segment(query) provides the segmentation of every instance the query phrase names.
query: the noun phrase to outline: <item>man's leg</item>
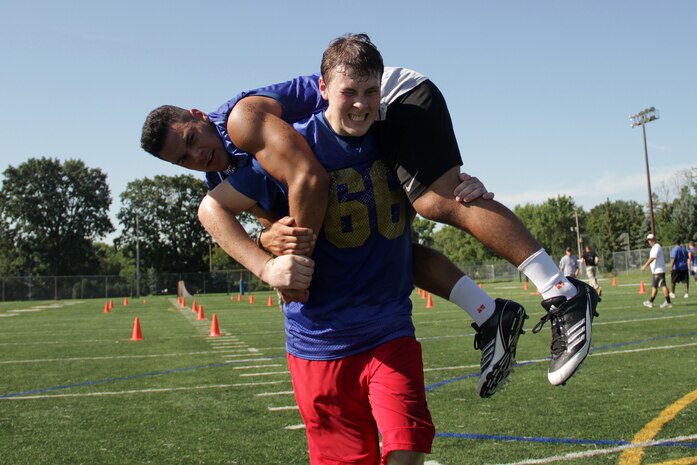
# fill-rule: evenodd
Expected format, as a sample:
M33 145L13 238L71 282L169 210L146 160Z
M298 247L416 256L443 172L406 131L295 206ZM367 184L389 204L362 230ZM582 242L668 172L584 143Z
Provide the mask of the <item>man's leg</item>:
M442 94L432 82L426 80L388 105L387 119L378 128L381 144L387 159L393 164L406 193L416 210L426 218L454 226L470 233L488 247L517 267L538 287L544 299L543 306L553 318L553 346L550 374L562 368L567 379L575 370L577 358L569 359L571 349L557 342L568 336L566 326L570 315L575 319L591 320L595 314L596 293L591 307L581 298L571 301L575 295L587 296L561 274L555 264L516 216L504 206L492 200L478 199L464 206L455 200L454 191L459 183L459 167L462 161L446 102ZM590 331L574 339L583 341L583 351L587 351L590 345ZM580 287L590 287L581 282Z
M671 286L670 297L673 298L675 297L675 288L677 283L676 281L677 277L677 273L676 271L672 271L671 274Z
M480 397L490 397L501 388L507 379L514 365L518 340L525 320L527 316L523 307L515 302L503 299L494 299L485 292L444 255L434 249L413 243L414 280L416 285L454 303L467 312L475 322L471 326L478 332L475 336L475 348L482 351L480 377L477 387Z
M564 384L585 359L591 344L591 325L598 299L597 292L585 283L574 279L573 283L561 274L556 266L537 241L517 217L508 208L493 200L478 199L464 205L454 200L453 192L459 181L459 167L455 166L437 179L412 203L419 214L431 220L451 225L470 233L484 245L520 269L538 287L544 299L543 306L548 312L536 327L535 332L539 331L547 320L552 320L552 359L548 376L551 384Z
M519 266L522 262L534 253L541 249L541 246L517 217L507 208L495 200L487 200L477 199L464 205L454 200L453 192L459 183L460 166L453 166L426 189L424 193L412 203L419 214L433 221L448 224L468 232L478 239L482 244L492 250L515 266ZM515 247L510 246L515 243Z
M425 461L426 454L418 452L410 451L404 451L396 450L389 453L387 457L386 465L423 465Z

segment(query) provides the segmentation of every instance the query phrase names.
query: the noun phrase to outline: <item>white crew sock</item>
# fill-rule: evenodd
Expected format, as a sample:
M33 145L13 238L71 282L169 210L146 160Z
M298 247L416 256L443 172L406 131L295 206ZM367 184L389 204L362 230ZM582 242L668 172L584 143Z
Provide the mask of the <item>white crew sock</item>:
M457 305L467 312L478 326L480 326L493 315L495 308L495 300L483 290L467 276L463 276L453 287L450 294L449 300Z
M545 251L540 249L525 260L518 268L538 289L544 300L558 296L563 296L569 299L575 296L578 291L574 285L569 282Z

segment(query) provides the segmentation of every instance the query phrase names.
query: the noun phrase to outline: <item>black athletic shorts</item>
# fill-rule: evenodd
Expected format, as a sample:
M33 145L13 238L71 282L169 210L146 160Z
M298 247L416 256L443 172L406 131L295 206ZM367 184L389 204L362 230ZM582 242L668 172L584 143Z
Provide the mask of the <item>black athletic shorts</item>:
M688 270L671 270L671 283L673 283L688 282L689 278Z
M387 161L394 168L407 195L412 203L436 180L451 168L463 165L449 112L443 95L431 81L427 80L388 105L385 121L377 122L377 131L380 150Z
M665 273L655 273L657 274L653 274L652 287L655 288L661 288L666 286L665 275Z

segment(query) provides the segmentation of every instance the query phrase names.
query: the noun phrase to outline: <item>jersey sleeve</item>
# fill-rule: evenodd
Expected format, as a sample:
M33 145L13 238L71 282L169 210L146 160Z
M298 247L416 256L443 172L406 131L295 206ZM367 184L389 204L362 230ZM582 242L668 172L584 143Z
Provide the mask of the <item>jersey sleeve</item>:
M257 95L272 98L278 102L282 108L282 119L291 123L301 120L320 110L324 110L327 106L327 102L322 97L319 90L319 73L307 76L300 76L294 79L247 92L245 96Z
M287 190L284 185L273 178L265 172L261 166L256 160L252 160L248 165L239 168L227 177L227 182L238 191L248 197L256 201L265 211L275 213L280 217L287 215L288 211L287 202Z

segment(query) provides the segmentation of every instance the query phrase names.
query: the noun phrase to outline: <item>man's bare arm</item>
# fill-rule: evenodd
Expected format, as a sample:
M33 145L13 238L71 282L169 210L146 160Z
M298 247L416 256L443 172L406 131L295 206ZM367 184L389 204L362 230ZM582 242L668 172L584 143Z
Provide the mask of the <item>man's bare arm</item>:
M249 236L237 219L235 215L253 207L256 202L235 190L229 183L222 183L207 195L201 202L198 212L199 219L204 227L226 253L255 275L274 288L303 290L309 287L315 262L306 257L294 255L285 255L281 257L274 258L259 248Z
M290 216L294 218L297 226L309 228L315 233L319 232L324 218L327 202L329 178L325 170L314 156L305 139L288 124L280 118L282 108L275 100L265 97L251 96L243 99L235 105L228 119L227 128L232 141L241 149L253 154L259 162L270 175L288 186L288 196Z

